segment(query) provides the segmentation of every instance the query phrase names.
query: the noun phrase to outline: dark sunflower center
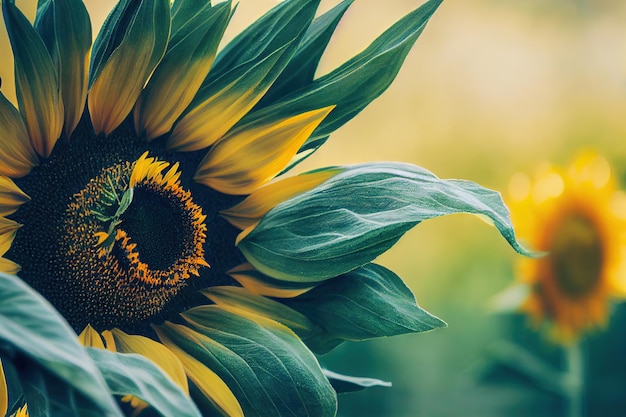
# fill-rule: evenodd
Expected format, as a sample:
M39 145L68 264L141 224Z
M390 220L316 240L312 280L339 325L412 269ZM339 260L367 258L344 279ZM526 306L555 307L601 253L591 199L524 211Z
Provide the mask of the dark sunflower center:
M550 250L550 258L557 285L565 295L575 299L585 296L595 289L601 279L604 257L604 249L602 239L596 226L589 218L579 215L573 215L564 218L555 231Z
M166 269L176 262L183 251L184 242L190 231L186 229L185 224L178 220L184 218L186 214L181 206L180 201L162 191L152 191L146 187L137 187L134 192L133 202L121 217L122 222L119 226L130 236L137 245L137 250L140 260L148 264L151 268L161 270Z
M149 334L151 323L176 319L179 312L207 301L197 290L211 286L233 283L225 272L245 261L233 244L238 232L219 215L219 211L235 205L241 199L219 193L192 180L203 152L179 153L167 150L163 139L147 143L135 135L131 120L106 137L94 135L89 118L85 117L69 141L59 141L50 157L15 183L32 198L10 217L22 225L5 257L21 265L20 277L46 297L79 333L88 323L100 330L117 327L128 332ZM147 172L130 188L129 179L136 162L147 151L150 158L166 165L156 177ZM170 169L180 175L173 179L167 176ZM125 196L132 187L132 196Z

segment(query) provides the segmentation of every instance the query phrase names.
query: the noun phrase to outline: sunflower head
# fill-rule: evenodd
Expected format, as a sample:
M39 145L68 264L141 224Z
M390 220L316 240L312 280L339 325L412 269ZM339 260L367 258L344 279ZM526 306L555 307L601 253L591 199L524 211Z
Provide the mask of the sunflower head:
M541 167L533 179L522 173L515 174L510 181L510 207L518 232L534 248L547 253L544 257L520 260L519 271L520 280L529 287L529 296L520 307L537 323L547 323L554 340L561 343L569 343L581 337L584 333L603 326L607 321L610 297L625 297L624 264L626 249L626 196L618 190L608 162L596 153L587 152L582 154L566 169L550 166Z
M317 65L339 20L352 2L347 0L317 17L318 0L284 0L223 47L218 48L235 8L231 1L216 3L192 0L120 0L92 42L90 18L81 0L40 1L33 24L11 0L4 0L1 7L14 60L15 86L4 84L0 96L0 352L0 397L0 415L25 401L34 415L122 415L112 394L140 410L149 404L164 416L335 416L340 387L364 388L349 378L323 371L316 358L344 342L433 330L446 324L420 308L400 276L372 261L392 246L409 229L430 218L462 212L487 216L516 251L523 253L500 195L470 182L440 179L423 168L403 163L374 163L326 168L295 174L296 165L323 145L331 133L362 110L388 87L441 0L430 0L395 23L362 52L328 74L316 78Z

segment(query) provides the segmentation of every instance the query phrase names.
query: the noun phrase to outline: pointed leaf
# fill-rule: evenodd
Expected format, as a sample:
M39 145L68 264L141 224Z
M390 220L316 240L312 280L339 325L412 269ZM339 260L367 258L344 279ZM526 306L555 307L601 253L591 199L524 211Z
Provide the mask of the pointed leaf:
M382 387L390 387L393 385L389 382L372 378L356 377L344 375L325 369L323 371L333 387L338 393L343 393L359 391L367 388L379 386Z
M96 133L103 132L108 135L126 118L135 104L147 80L165 53L170 31L170 0L140 0L138 1L120 1L107 19L94 44L94 52L91 63L90 82L91 87L88 98L89 110Z
M86 100L87 91L88 71L87 67L92 38L91 25L88 13L82 1L78 0L48 0L40 3L38 14L35 26L46 45L55 65L59 79L60 90L64 108L64 131L66 136L70 137L82 116Z
M326 140L328 135L337 129L361 111L372 101L386 90L397 74L406 56L442 0L430 0L422 6L404 17L381 35L365 50L345 63L337 69L275 103L249 115L243 122L264 117L268 114L290 114L334 104L336 108L307 141L300 151L318 147Z
M141 99L135 110L135 121L136 129L141 135L144 131L148 140L153 139L170 131L174 123L191 102L211 68L219 43L231 17L231 2L227 1L214 7L208 2L197 2L184 9L189 13L195 12L187 21L181 22L181 27L173 26L173 32L165 55L159 64L142 94ZM176 15L172 23L178 23Z
M334 31L345 12L354 0L345 0L313 21L291 60L263 98L256 108L264 107L293 92L309 84L313 81L316 70L323 53L329 42Z
M49 303L17 277L0 273L0 350L4 358L10 358L22 354L40 369L57 378L57 386L61 380L62 386L75 391L90 401L92 409L106 416L120 416L121 414L96 366L79 343L76 335L65 321Z
M2 9L13 52L15 63L15 79L17 96L20 112L24 118L32 145L39 155L48 157L60 135L63 128L64 113L58 85L57 76L52 60L43 42L28 20L14 4L13 0L2 1Z
M294 0L281 3L249 27L224 48L217 58L214 66L186 112L177 123L168 142L168 147L181 151L192 151L205 148L213 144L228 132L241 118L245 116L262 97L287 64L314 15L319 0Z
M164 371L142 355L134 354L124 354L96 348L86 348L88 353L104 377L112 393L120 396L131 395L141 399L152 406L163 416L200 417L200 413L196 406L177 384L172 381Z
M421 221L449 214L461 213L480 214L490 218L503 236L516 251L530 255L516 240L508 210L498 193L468 181L442 180L423 168L403 163L371 163L352 166L315 188L278 205L265 216L258 225L243 232L239 239L238 247L256 269L274 278L304 282L317 282L343 274L368 263L394 245L402 235Z
M334 391L322 373L314 356L288 328L268 319L253 315L254 319L237 314L237 310L213 305L189 310L184 317L194 325L195 331L190 332L187 327L170 324L159 328L159 334L165 335L168 339L218 373L231 388L240 402L246 417L265 416L335 416L336 400Z
M357 341L380 337L428 331L441 327L445 327L445 323L419 307L411 291L395 273L379 265L370 264L323 283L295 299L285 300L286 304L299 311L326 330L335 338Z

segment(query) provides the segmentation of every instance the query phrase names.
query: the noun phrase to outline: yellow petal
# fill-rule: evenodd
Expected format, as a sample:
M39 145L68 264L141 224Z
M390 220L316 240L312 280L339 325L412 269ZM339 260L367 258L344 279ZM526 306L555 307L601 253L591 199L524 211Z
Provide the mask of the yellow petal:
M177 356L182 363L189 378L196 386L199 390L224 416L231 417L244 417L240 404L230 389L219 376L193 357L185 352L172 341L160 327L154 327L159 338L166 347ZM166 322L162 327L176 332L191 340L202 340L209 343L215 343L206 337L185 326Z
M22 269L19 265L12 261L5 258L0 257L0 272L3 272L7 274L15 275Z
M23 204L31 199L8 177L0 175L0 216L6 216L13 213Z
M0 416L5 416L7 412L8 408L8 393L7 386L5 378L1 358L0 361Z
M41 155L45 157L49 156L62 131L64 112L59 90L57 75L51 58L42 40L39 35L26 18L12 3L7 1L3 3L3 11L12 47L15 65L15 82L20 112L24 118L33 148Z
M38 165L38 158L30 142L29 136L25 125L21 116L15 107L4 96L0 91L0 174L16 178L26 175L32 167Z
M213 147L201 162L194 178L197 181L221 192L234 195L249 194L267 182L284 169L310 135L335 106L331 106L307 112L291 117L277 121L253 126L243 126L236 129Z
M226 27L230 16L230 7L227 3L219 6L211 6L210 2L206 2L189 21L184 24L172 37L167 51L163 59L159 64L143 92L140 100L135 108L135 124L138 134L145 132L146 137L149 141L170 131L175 122L192 101L207 75L213 63L219 42Z
M328 179L342 171L340 167L301 174L293 177L284 178L270 184L264 186L255 191L240 203L226 210L220 212L230 223L242 230L256 223L270 210L278 204L319 185Z
M272 84L267 82L267 78L274 80L273 72L286 48L282 47L246 71L237 74L233 73L228 79L230 82L219 79L215 86L205 88L213 90L206 92L201 88L198 95L206 95L207 98L198 103L192 101L190 111L183 115L176 125L168 141L168 148L180 151L193 151L205 148L213 144L221 138L254 107L267 91Z
M162 369L185 393L189 394L187 378L182 364L178 358L167 348L162 344L146 337L137 335L129 335L118 329L111 330L118 352L125 353L136 353L144 356L152 361Z
M313 288L315 286L299 286L295 283L291 282L284 282L265 276L254 268L251 264L246 263L238 266L228 271L229 275L243 286L247 290L255 294L278 298L292 298L302 294Z
M230 307L239 309L266 317L274 320L294 330L312 330L316 325L302 314L295 310L277 301L253 293L244 288L229 286L216 286L201 291L202 294L206 296L217 305Z
M2 58L0 61L0 75L2 91L9 101L15 106L17 106L17 99L15 90L14 69L14 62L10 42L6 30L4 20L0 18L0 55ZM38 0L16 0L16 5L28 19L32 23L34 22L38 3Z
M21 226L20 224L12 220L0 216L0 235L13 233L18 230Z
M132 110L147 80L164 54L169 36L169 1L159 0L155 1L142 1L123 39L96 75L88 95L88 105L94 129L97 134L103 132L107 135L120 125Z
M0 233L0 256L3 256L10 248L13 241L15 237L16 232L19 227L19 225L13 229L7 226L4 227L7 229L4 233ZM3 218L7 223L11 221Z
M84 346L88 347L92 347L101 349L105 349L105 347L101 336L91 325L87 325L81 333L79 334L78 339L80 343Z

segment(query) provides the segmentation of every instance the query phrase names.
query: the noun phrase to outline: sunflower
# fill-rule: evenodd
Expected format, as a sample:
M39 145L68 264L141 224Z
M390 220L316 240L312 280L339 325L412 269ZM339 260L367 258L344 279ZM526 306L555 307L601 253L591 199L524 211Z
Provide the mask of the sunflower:
M372 163L293 174L293 168L327 141L329 134L349 120L388 87L440 1L431 0L397 22L361 53L330 73L314 79L318 62L350 0L315 18L318 0L284 0L218 51L218 47L234 10L230 1L219 3L185 0L121 0L112 11L92 44L90 18L81 0L51 0L39 3L34 26L10 0L3 1L2 10L15 62L16 109L5 82L0 100L0 230L0 346L6 377L0 372L0 410L23 410L22 403L42 414L120 415L111 393L139 412L149 404L163 415L332 416L336 411L337 374L322 371L314 353L324 354L342 342L431 330L445 324L419 307L399 276L372 261L422 220L463 211L488 216L511 245L521 253L500 195L470 182L440 179L420 167L399 163Z
M520 236L526 238L532 247L546 252L546 256L536 259L524 259L520 261L520 278L529 288L529 295L520 307L537 323L548 322L553 340L563 344L573 343L587 332L603 326L608 318L609 298L626 296L624 277L624 255L626 251L625 195L616 188L609 164L599 155L588 152L582 154L566 169L544 166L532 181L526 174L516 174L510 182L512 216Z

